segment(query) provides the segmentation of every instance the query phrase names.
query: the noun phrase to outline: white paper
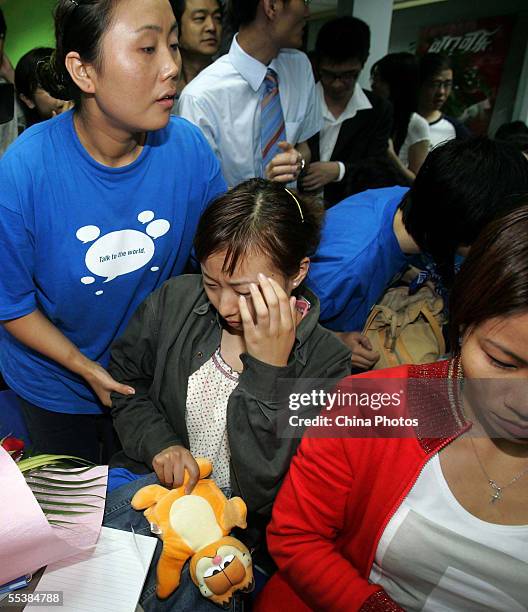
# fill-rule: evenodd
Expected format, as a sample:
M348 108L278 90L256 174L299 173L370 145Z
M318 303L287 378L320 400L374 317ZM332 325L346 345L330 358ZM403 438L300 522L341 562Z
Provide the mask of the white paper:
M72 481L72 490L75 490L75 481L97 477L97 481L92 481L88 496L82 501L97 506L89 512L84 512L66 520L73 521L73 525L59 527L50 525L18 466L4 449L0 446L0 584L4 584L27 574L34 573L42 567L94 549L99 537L104 511L104 499L106 493L108 466L97 466L80 474L78 469L69 470L69 475L61 475L61 480ZM62 490L62 501L74 501ZM47 470L41 470L40 475L46 475Z
M95 549L89 552L84 552L68 559L48 566L34 592L63 591L63 610L70 612L134 612L136 607L157 542L156 538L135 534L125 531L102 527L100 536ZM38 605L39 611L57 612L60 607ZM27 604L26 608L37 608Z

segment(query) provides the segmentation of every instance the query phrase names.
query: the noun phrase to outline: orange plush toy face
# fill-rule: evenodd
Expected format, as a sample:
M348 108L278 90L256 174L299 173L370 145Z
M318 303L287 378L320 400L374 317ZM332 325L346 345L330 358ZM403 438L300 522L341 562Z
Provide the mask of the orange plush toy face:
M250 589L253 582L252 560L248 550L238 539L227 536L234 527L245 528L247 508L242 499L237 497L228 500L214 482L208 478L213 468L209 461L197 458L200 471L200 478L190 495L185 495L184 487L188 477L186 474L183 486L170 490L158 485L150 485L139 490L132 500L132 506L137 510L145 510L144 514L151 525L151 530L163 540L163 548L157 569L157 594L161 599L170 596L179 585L181 571L185 563L191 558L190 576L203 595L219 605L227 605L236 591Z
M253 575L250 552L241 542L231 537L226 537L199 551L192 559L189 573L203 595L219 604L227 604L236 591L248 591L253 585Z

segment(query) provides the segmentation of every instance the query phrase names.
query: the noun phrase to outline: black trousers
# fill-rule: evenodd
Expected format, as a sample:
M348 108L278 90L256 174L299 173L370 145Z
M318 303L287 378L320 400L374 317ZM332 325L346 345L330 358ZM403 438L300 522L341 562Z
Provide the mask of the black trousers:
M112 424L112 420L109 413L98 415L62 413L50 411L34 405L19 397L18 398L21 408L31 439L33 448L36 453L63 454L71 455L82 458L97 464L107 464L114 453L121 449L121 445Z

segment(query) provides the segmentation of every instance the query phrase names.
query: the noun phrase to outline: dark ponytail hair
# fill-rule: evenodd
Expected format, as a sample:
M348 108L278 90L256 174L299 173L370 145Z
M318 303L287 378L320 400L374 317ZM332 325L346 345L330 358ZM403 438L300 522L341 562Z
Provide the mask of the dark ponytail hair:
M66 100L72 100L79 105L81 101L81 91L73 81L65 65L65 59L67 54L72 51L78 52L82 60L93 64L98 70L101 66L102 61L101 44L102 38L110 24L114 7L118 0L58 0L54 12L56 48L49 61L42 64L39 68L39 79L43 88L56 98Z
M450 340L455 354L460 351L459 333L468 327L477 326L489 319L524 313L528 311L528 212L528 199L524 197L524 203L488 224L471 248L470 252L456 277L450 299Z
M393 126L392 137L395 151L398 154L405 140L411 116L417 110L418 102L419 80L419 69L417 57L407 52L387 54L372 66L372 71L376 71L380 78L387 83L390 93L390 100L393 106Z
M319 243L324 211L322 203L313 197L299 194L295 190L286 189L282 184L258 178L245 181L213 201L203 214L200 220L194 242L195 250L198 261L203 262L211 255L226 250L223 272L232 275L238 262L246 257L256 253L264 253L269 257L275 268L279 270L286 276L291 276L298 272L300 263L303 258L314 254Z

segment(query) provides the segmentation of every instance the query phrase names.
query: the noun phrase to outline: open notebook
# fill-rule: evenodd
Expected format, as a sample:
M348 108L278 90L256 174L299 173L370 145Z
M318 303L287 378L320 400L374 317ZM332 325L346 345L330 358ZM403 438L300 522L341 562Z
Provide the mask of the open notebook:
M63 591L63 610L70 612L134 612L136 607L157 542L156 538L134 534L129 532L103 527L95 549L69 558L64 561L49 565L37 586L35 592ZM39 604L38 609L44 611L57 612L58 607ZM26 609L37 609L36 606L27 605Z

